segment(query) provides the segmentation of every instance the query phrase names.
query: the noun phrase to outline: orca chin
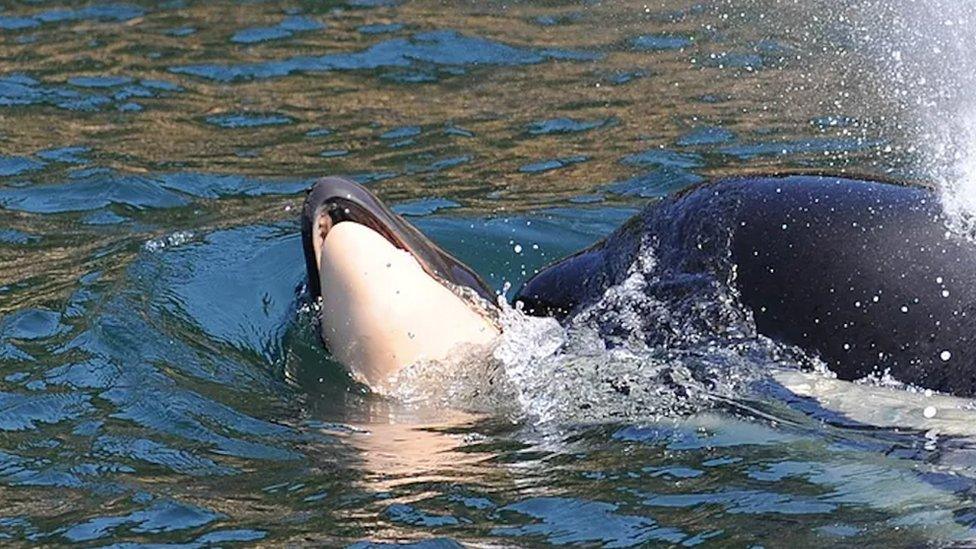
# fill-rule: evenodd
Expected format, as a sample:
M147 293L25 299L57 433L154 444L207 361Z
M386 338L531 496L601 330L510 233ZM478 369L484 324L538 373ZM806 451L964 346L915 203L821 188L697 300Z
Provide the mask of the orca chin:
M310 295L314 299L321 298L320 335L329 351L356 376L373 388L381 391L389 389L388 383L402 368L421 361L440 361L448 358L462 346L489 344L500 332L492 319L494 294L476 273L436 245L360 185L342 178L325 178L318 181L308 193L302 215L302 232Z

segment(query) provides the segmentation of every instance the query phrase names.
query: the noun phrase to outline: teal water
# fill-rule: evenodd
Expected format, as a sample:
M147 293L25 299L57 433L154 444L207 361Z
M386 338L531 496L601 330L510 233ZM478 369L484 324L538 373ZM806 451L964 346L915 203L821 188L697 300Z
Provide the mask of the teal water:
M606 235L647 202L711 177L745 172L844 171L929 180L940 174L919 161L940 136L911 105L936 81L954 99L960 80L903 78L885 77L894 49L863 40L886 10L858 3L789 5L777 2L618 2L457 3L350 0L317 2L0 3L0 537L6 545L159 545L308 544L330 546L666 546L941 545L972 540L976 526L972 440L909 428L876 428L833 414L771 385L729 399L742 371L763 370L769 349L752 345L684 348L682 354L622 357L584 340L570 342L575 353L553 359L545 337L516 322L513 348L537 360L538 372L512 377L519 402L478 404L462 398L409 403L370 394L320 347L302 294L303 272L297 214L306 188L318 175L345 174L367 185L502 292L539 268ZM659 370L690 361L710 368L712 387L702 387ZM603 365L626 367L628 391L620 391L615 373L593 375ZM955 50L946 62L962 71L969 65Z

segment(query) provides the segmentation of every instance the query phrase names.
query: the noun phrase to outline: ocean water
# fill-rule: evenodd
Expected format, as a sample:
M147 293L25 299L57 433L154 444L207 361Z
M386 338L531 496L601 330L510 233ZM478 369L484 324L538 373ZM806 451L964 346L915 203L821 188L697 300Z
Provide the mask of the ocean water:
M720 289L680 308L647 302L643 291L654 271L653 249L645 250L626 282L567 326L504 309L505 335L488 358L410 368L395 396L371 395L322 349L313 328L314 307L304 295L298 215L306 187L322 175L347 175L366 185L505 295L545 264L602 238L648 202L710 178L743 173L822 172L870 174L938 185L962 229L972 230L974 9L962 3L725 1L627 2L455 2L368 0L228 3L176 1L156 3L3 3L0 14L0 543L27 546L81 543L92 546L281 544L367 547L550 546L904 546L964 544L976 538L976 416L970 402L904 387L883 375L856 385L830 379L829 365L815 364L815 375L795 371L811 359L756 336L732 295ZM689 327L654 348L635 344L633 314L651 308L663 325L706 313L721 322L721 338ZM601 337L608 324L624 335L614 346Z

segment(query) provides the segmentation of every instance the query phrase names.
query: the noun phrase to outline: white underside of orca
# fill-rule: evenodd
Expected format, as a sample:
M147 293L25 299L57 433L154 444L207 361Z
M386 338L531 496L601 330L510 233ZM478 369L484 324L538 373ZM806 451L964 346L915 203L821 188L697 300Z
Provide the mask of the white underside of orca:
M843 415L851 420L875 427L918 430L946 436L976 437L976 406L972 399L936 394L929 391L912 392L906 389L850 382L828 377L821 374L802 372L794 370L778 370L772 373L773 379L796 395L814 399L823 408Z
M396 247L376 231L355 222L340 222L329 229L323 242L316 241L322 292L321 325L323 339L335 357L375 391L388 392L390 379L406 366L423 361L444 361L461 346L490 344L500 333L488 319L450 289L427 273L410 253Z

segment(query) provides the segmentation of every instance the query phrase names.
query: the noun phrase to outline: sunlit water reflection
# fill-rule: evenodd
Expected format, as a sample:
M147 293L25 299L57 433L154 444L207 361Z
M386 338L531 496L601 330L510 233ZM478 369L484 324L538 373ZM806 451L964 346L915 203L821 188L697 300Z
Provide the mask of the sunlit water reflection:
M508 310L506 339L484 360L447 373L416 369L400 400L369 394L319 347L301 291L303 271L296 216L305 188L320 174L346 174L366 184L500 290L608 233L650 200L720 174L790 170L864 172L938 183L965 230L972 201L972 9L949 1L922 10L915 3L743 2L475 4L350 0L346 2L9 5L0 8L0 487L0 538L25 544L137 542L206 545L256 542L324 544L415 543L419 546L571 544L912 545L971 540L976 516L972 501L974 469L970 403L878 384L839 386L827 377L789 377L801 357L752 335L732 296L710 295L729 321L721 342L683 333L660 348L605 346L598 327L659 304L633 301L650 279L651 252L629 280L571 326L532 320Z

